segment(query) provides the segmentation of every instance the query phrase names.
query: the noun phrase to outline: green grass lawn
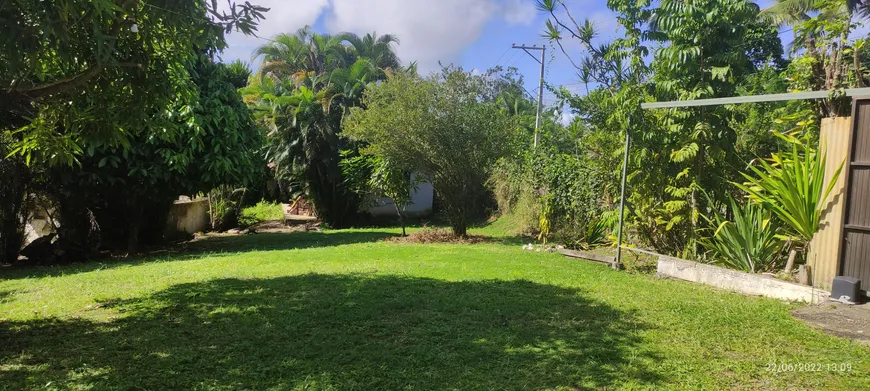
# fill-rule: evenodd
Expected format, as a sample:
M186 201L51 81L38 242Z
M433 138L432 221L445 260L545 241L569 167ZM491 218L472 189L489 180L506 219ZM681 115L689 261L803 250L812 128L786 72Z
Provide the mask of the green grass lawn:
M795 306L768 299L745 297L687 283L627 273L549 253L522 251L517 241L464 245L417 245L383 241L397 230L353 230L322 233L265 234L209 239L181 254L156 256L141 260L97 262L64 267L9 270L0 273L0 389L179 390L472 389L749 389L870 389L870 348L819 333L788 315ZM769 364L850 363L851 372L768 372Z

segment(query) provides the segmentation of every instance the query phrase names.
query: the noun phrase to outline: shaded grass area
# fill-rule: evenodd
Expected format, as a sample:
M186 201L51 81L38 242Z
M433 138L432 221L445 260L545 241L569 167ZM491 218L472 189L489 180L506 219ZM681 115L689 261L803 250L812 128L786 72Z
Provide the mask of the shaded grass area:
M381 240L398 232L391 229L256 235L209 239L184 252L99 267L89 265L9 271L0 281L0 389L16 390L37 389L278 389L482 389L870 389L870 349L843 339L827 336L789 317L794 306L767 299L744 297L686 283L613 271L604 266L564 258L556 254L522 251L518 246L497 241L472 245L395 243ZM767 372L769 363L851 363L852 372Z
M2 357L20 364L3 371L3 381L17 390L40 385L45 379L32 383L30 377L44 369L76 368L75 375L57 378L58 385L86 384L101 388L181 389L210 388L266 389L330 388L349 389L445 389L474 387L479 389L544 388L576 383L595 388L614 383L617 378L647 383L657 383L657 376L640 365L628 366L629 355L640 340L635 331L645 327L637 318L593 300L578 291L522 281L448 282L425 278L307 275L260 280L225 279L177 286L144 298L103 303L105 307L125 314L121 320L107 325L81 320L12 323L6 351L29 353Z
M358 230L294 232L291 237L283 233L263 233L242 236L234 235L215 235L202 240L191 241L135 257L122 257L106 258L67 265L39 266L24 265L4 270L0 269L0 280L21 278L61 276L82 272L89 272L145 264L145 263L200 259L204 256L229 256L249 252L306 249L375 242L398 236L400 231L393 229L362 229Z

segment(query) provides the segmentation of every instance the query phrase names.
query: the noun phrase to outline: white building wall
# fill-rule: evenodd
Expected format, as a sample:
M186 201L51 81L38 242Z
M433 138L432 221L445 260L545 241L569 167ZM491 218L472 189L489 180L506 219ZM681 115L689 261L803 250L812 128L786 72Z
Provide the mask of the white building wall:
M427 182L423 182L418 184L416 191L413 191L411 195L411 203L405 207L405 211L408 216L424 216L430 214L432 211L434 199L434 189L431 183ZM375 205L368 209L368 212L374 216L396 216L395 204L392 199L384 197L377 201ZM412 179L416 178L412 175Z

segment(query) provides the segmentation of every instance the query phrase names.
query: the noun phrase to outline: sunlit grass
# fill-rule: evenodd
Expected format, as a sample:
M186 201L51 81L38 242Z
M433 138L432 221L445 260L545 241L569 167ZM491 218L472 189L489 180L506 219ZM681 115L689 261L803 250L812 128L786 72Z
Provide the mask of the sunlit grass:
M478 245L419 245L383 241L398 232L395 228L283 234L265 234L209 239L180 253L158 255L139 260L98 262L62 267L13 270L0 275L0 389L426 389L870 389L870 349L820 333L790 317L793 305L772 300L746 297L647 275L632 275L550 253L523 251L517 241L506 237ZM852 363L852 372L766 372L769 363ZM498 236L498 225L475 231Z

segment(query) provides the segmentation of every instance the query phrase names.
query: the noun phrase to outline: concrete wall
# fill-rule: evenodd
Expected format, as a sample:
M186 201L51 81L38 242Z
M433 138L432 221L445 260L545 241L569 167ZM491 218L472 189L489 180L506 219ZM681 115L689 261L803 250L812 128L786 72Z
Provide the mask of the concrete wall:
M828 199L821 217L820 230L810 243L807 262L811 267L811 275L813 286L821 289L830 290L833 278L838 274L839 253L843 240L842 219L845 212L845 167L839 177L831 194ZM836 118L826 118L821 121L820 143L819 150L825 152L827 160L825 178L826 186L831 180L835 172L849 157L851 141L851 117L840 117Z
M827 299L828 292L808 286L791 283L767 276L747 273L715 266L660 255L657 270L658 274L665 276L698 283L745 294L763 296L778 299L811 303L819 303Z
M24 246L43 236L47 235L53 232L54 230L51 223L47 217L41 217L37 218L33 218L26 223L24 232L25 234Z
M208 231L210 226L208 198L201 198L193 200L181 200L177 201L171 206L167 222L166 231L168 235L179 233L185 233L190 234Z
M411 202L406 208L407 215L412 217L429 215L432 211L434 199L434 189L431 183L426 182L418 184L417 190L411 193ZM382 198L375 203L377 204L367 210L374 216L396 216L396 211L394 202L388 198ZM412 179L417 178L412 175Z

